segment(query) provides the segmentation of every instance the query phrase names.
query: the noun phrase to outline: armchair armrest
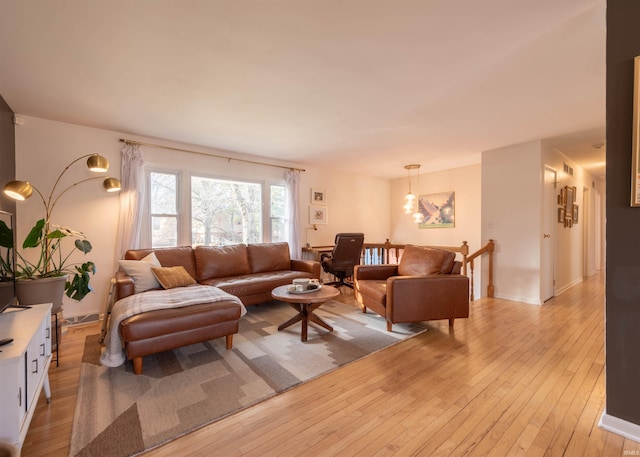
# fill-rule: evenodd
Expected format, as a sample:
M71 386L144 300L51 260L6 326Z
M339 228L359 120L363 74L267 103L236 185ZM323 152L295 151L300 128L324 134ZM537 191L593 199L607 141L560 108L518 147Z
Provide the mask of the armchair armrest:
M392 264L384 264L380 265L354 265L354 281L363 280L383 280L398 274L398 265Z
M321 265L318 261L310 260L291 259L291 270L296 271L300 271L309 273L313 275L313 278L320 278L321 270Z
M115 276L116 282L116 299L118 300L134 294L135 292L134 283L133 278L122 271L117 271Z

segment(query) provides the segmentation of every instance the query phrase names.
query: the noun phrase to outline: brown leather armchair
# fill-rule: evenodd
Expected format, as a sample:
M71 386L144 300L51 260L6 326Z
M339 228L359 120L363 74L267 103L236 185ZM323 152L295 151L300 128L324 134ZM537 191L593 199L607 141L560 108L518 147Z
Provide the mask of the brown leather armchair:
M452 327L455 318L467 318L469 314L469 278L460 274L461 264L455 260L455 253L451 251L407 245L398 265L357 265L354 270L355 295L364 313L369 308L387 320L387 330L391 332L393 323L448 319Z

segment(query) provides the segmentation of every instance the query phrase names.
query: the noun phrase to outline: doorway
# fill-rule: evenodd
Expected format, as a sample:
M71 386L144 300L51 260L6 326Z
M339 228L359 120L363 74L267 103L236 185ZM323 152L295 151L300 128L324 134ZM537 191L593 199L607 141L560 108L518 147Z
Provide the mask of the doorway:
M540 283L541 291L541 302L544 302L554 297L555 293L555 254L556 250L555 233L557 213L557 199L556 194L557 174L556 170L545 164L544 173L543 219L541 247Z

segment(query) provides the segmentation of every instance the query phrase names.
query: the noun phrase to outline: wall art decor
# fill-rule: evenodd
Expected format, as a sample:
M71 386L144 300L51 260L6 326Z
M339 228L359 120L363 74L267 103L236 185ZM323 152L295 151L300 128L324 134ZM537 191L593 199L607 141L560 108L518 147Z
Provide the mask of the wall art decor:
M326 191L321 189L316 189L312 188L311 191L311 204L314 205L326 205Z
M561 205L558 209L558 222L563 223L564 227L571 228L573 224L578 222L578 205L576 204L577 196L577 188L574 186L565 186L560 189L560 193L558 196L558 205Z
M419 228L455 228L455 192L451 191L424 195L419 196L418 203L418 211L424 216L424 220L419 224Z
M323 206L313 205L309 205L309 224L328 224L328 208Z

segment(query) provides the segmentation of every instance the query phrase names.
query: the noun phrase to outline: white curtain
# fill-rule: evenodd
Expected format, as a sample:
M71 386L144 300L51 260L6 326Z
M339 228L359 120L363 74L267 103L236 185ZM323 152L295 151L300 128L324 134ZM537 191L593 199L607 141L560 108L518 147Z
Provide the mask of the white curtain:
M300 179L300 171L291 169L285 172L285 180L287 185L288 207L288 240L290 248L290 254L292 259L300 259L302 256L301 250L302 246L300 239L299 209L300 197L299 183Z
M117 259L122 259L126 250L140 248L140 242L143 206L146 191L144 171L144 162L140 145L132 145L126 144L121 151L121 179L122 189L120 193L120 212L116 250Z

